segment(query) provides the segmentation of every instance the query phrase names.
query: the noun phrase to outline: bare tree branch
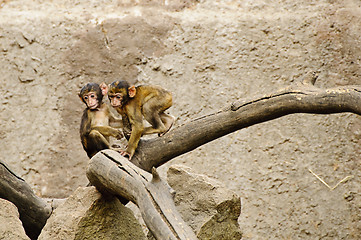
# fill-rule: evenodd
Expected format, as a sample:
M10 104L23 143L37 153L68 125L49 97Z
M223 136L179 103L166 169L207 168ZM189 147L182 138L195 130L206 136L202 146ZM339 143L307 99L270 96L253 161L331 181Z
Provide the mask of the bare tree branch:
M14 174L4 163L0 161L0 198L6 199L14 204L18 208L19 214L25 230L28 236L32 239L37 239L37 238L50 215L52 210L51 204L48 203L44 200L36 196L29 185L22 179Z
M141 140L137 150L131 161L136 165L150 173L152 167L157 167L165 163L175 157L190 151L204 144L238 130L290 114L299 113L326 114L349 112L361 115L361 86L347 86L323 90L312 86L316 77L307 77L303 83L297 85L296 88L290 88L268 95L254 98L250 100L240 100L213 114L196 119L174 129L162 137L149 140Z

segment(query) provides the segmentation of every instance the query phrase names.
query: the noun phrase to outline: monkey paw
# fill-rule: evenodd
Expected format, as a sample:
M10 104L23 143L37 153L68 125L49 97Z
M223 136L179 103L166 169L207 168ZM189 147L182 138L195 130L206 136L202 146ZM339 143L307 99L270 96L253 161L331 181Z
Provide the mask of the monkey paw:
M119 151L122 156L128 158L128 160L131 160L132 157L131 154L125 151L119 150L121 151Z
M119 140L123 138L124 135L123 134L120 130L118 130L116 135L115 138Z

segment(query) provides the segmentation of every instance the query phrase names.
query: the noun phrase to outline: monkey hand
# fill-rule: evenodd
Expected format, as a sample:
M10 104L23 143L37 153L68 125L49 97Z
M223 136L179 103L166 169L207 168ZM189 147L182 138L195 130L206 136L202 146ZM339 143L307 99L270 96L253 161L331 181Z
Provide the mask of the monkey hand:
M122 151L121 149L120 153L122 156L128 158L128 160L131 160L132 156L131 154L125 151Z
M118 130L117 131L117 132L115 136L115 138L119 140L123 138L124 135L123 135L122 131Z

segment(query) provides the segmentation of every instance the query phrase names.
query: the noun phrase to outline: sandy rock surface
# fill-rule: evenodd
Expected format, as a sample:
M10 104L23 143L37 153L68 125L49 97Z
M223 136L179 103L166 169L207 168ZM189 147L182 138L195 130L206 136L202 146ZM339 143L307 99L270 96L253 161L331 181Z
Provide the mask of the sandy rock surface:
M43 240L53 239L54 240L72 240L95 239L134 240L134 239L145 240L145 236L140 225L134 216L132 211L126 207L115 197L104 198L94 187L80 187L62 204L56 208L44 227L38 239Z
M19 218L19 213L16 206L10 202L6 200L2 199L0 199L0 233L0 239L9 239L28 240L30 239L26 234L21 222Z
M175 192L174 201L178 211L197 235L197 239L212 240L237 240L241 239L242 233L237 221L241 212L241 199L237 194L227 188L220 182L205 175L193 173L191 168L180 165L172 165L167 172L167 181L171 187Z

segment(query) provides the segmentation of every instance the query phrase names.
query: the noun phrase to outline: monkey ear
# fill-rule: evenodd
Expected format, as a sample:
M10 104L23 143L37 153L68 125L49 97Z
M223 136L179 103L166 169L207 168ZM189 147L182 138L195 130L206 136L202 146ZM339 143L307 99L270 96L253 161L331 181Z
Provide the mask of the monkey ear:
M129 86L128 91L129 97L133 98L136 94L136 89L134 85L130 87Z
M84 100L81 95L80 92L78 95L82 102L84 102Z
M102 83L99 85L102 91L103 96L105 96L106 95L108 91L108 87L106 83L102 82L104 83Z

